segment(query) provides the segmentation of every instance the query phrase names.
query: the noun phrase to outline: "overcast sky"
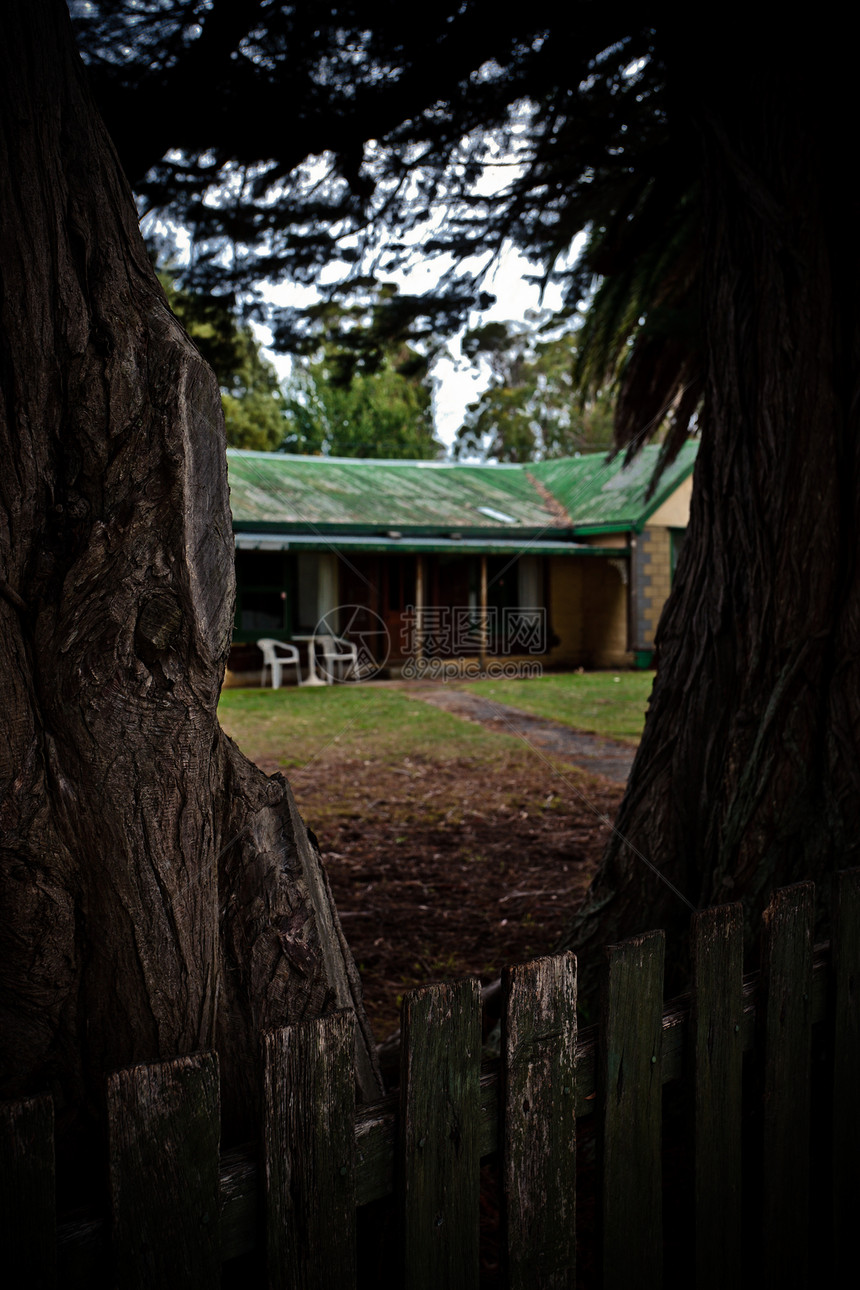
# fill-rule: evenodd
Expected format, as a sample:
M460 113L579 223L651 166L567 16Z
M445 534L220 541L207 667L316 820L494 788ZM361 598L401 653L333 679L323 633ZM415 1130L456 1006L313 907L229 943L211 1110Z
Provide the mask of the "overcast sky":
M541 301L539 286L524 281L524 275L537 273L537 269L512 248L501 255L497 268L486 280L484 289L497 296L497 303L489 310L471 318L470 325L496 320L524 321L528 311L540 308L555 310L562 306L559 287L548 286ZM450 357L440 359L434 368L435 392L434 411L437 436L449 447L461 423L466 405L477 398L488 383L489 373L486 367L480 374L472 364L459 358L459 337L449 344ZM439 270L434 262L415 265L407 272L394 272L383 274L385 281L394 281L405 291L414 294L433 289L439 278ZM279 305L310 303L317 296L313 290L286 283L265 291L266 298ZM265 349L266 356L273 362L282 380L290 374L290 358ZM261 341L266 342L263 328L258 331Z
M550 285L541 297L540 287L524 280L525 276L540 274L540 268L527 260L509 244L500 254L493 269L482 282L482 288L498 298L492 309L469 316L469 328L491 321L525 322L529 310L560 310L562 303L560 288ZM434 418L437 435L449 448L461 424L466 405L477 398L489 382L489 367L484 361L480 370L460 356L459 335L448 344L449 357L440 357L434 366ZM416 295L434 290L450 260L422 258L422 241L438 229L445 216L440 210L427 224L403 239L413 243L413 251L403 269L380 271L365 263L361 272L376 272L381 280L394 282L405 292ZM279 284L262 284L262 296L274 305L303 307L320 298L316 288L286 282ZM190 250L190 238L183 228L163 223L157 215L149 232L169 233L177 260L182 263ZM282 382L290 375L291 357L275 353L266 346L272 335L265 327L253 325L266 357L273 363ZM511 178L506 169L488 165L478 187L491 193ZM320 273L320 286L343 280L345 263L335 262ZM566 258L571 261L579 251L579 237ZM472 272L483 266L467 261L462 267Z
M470 316L467 327L474 327L490 321L525 322L529 310L559 310L562 304L560 288L550 285L542 295L539 286L525 281L524 276L540 274L540 269L507 244L482 282L482 288L498 298L492 309ZM448 343L448 357L440 357L434 365L434 421L437 435L449 448L461 424L466 406L477 398L490 381L489 365L482 361L480 370L460 356L459 335ZM394 282L405 292L416 295L434 291L446 267L451 267L450 257L430 258L422 254L423 244L444 225L447 210L441 205L424 224L398 237L400 246L413 245L407 261L401 270L379 270L371 261L362 263L361 273L375 273L381 280ZM527 138L527 112L523 108L521 130L515 129L507 144L514 151L499 155L498 164L486 163L474 191L495 194L517 177L515 140L519 131ZM286 282L279 284L263 284L262 295L274 305L303 307L319 299L318 289ZM254 329L268 359L273 363L282 382L290 375L291 357L274 353L266 345L272 334L256 324ZM191 244L186 230L172 225L170 233L180 263L187 254ZM325 267L320 274L319 286L343 280L345 265L341 260ZM570 264L580 248L580 234L564 259ZM467 261L460 267L474 273L485 267L475 261ZM166 232L166 227L157 215L152 226Z

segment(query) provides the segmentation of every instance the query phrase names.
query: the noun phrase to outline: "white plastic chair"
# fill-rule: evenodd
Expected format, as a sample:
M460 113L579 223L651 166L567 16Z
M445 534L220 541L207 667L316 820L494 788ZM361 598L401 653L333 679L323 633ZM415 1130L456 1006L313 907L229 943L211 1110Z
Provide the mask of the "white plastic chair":
M322 670L326 683L330 684L335 680L345 680L353 673L354 679L358 680L358 650L356 645L333 635L315 635L313 645L317 654L323 661ZM345 666L345 672L341 671Z
M299 651L295 646L277 640L265 638L257 641L257 646L262 652L264 661L261 677L261 686L266 686L266 670L270 669L273 689L280 689L281 679L281 672L283 667L295 667L297 684L302 685Z

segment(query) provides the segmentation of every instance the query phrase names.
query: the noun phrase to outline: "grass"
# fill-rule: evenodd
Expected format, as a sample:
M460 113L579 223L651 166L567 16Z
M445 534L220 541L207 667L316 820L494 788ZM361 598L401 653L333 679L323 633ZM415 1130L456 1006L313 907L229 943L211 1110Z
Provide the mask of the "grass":
M244 751L258 760L272 760L285 769L302 768L325 754L346 760L400 763L419 752L432 761L443 761L465 757L490 763L500 751L500 739L513 747L514 739L488 732L476 724L466 722L399 691L373 687L344 685L317 689L227 689L222 694L218 711L222 726Z
M653 682L653 672L602 672L555 674L525 680L478 681L467 684L465 688L484 698L513 706L530 713L551 719L572 727L632 744L638 744L644 723L645 713Z
M258 759L272 760L286 770L305 766L326 753L348 760L373 759L396 764L419 750L426 759L444 761L463 756L489 762L501 751L500 742L513 745L510 737L492 733L409 696L408 692L378 687L345 685L315 689L230 689L223 691L218 712L223 726L242 748ZM477 681L461 686L479 695L570 726L633 744L639 743L653 678L652 672L606 672L553 674L526 680Z

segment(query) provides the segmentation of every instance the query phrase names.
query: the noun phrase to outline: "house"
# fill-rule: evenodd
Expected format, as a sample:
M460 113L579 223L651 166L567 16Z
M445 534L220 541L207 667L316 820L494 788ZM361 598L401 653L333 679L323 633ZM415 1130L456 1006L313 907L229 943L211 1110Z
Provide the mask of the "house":
M647 446L630 464L602 453L522 465L340 459L230 450L228 466L236 550L237 597L234 642L226 684L245 683L260 665L253 644L260 636L299 641L323 630L360 639L375 668L415 675L478 663L533 664L545 668L650 666L656 626L668 593L687 522L697 444L691 440L662 475L652 496L647 491L660 448Z

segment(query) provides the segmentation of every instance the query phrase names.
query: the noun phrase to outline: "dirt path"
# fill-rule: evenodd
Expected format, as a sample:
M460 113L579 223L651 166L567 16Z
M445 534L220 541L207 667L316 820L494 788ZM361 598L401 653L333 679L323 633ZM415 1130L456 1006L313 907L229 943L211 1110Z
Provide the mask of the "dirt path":
M515 734L529 745L557 756L591 774L600 775L617 784L626 784L636 749L631 746L571 728L560 723L528 713L514 707L487 700L469 691L448 685L418 686L412 683L407 691L410 695L464 719L473 721L500 733Z

